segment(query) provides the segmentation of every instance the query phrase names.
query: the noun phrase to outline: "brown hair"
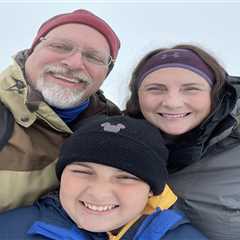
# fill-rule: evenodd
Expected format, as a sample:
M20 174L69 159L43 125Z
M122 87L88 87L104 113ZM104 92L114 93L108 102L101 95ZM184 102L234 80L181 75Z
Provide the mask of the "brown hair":
M177 45L171 48L162 48L156 49L150 52L143 57L137 65L134 70L132 74L129 86L131 96L127 102L125 111L128 115L139 118L143 118L143 116L140 109L138 95L138 86L137 82L141 68L145 65L148 60L149 59L156 54L166 50L175 49L189 49L193 51L200 56L205 63L211 68L215 76L215 82L212 88L211 93L212 105L212 109L219 99L218 96L219 96L224 86L226 73L223 67L217 61L214 57L201 48L193 45L187 44L180 44L182 45Z

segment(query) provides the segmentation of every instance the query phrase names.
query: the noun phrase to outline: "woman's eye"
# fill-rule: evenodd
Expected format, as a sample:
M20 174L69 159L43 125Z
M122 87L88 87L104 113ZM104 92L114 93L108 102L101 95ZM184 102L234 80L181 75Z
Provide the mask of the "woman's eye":
M160 93L168 91L166 89L154 87L150 87L150 88L145 89L150 92L152 91L153 92L160 92Z
M200 91L201 89L194 87L189 88L183 89L186 91Z

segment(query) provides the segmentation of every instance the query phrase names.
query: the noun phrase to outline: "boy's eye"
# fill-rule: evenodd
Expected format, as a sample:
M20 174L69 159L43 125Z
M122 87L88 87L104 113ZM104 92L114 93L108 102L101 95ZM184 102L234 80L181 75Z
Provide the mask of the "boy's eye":
M139 181L139 178L135 177L136 176L124 175L120 175L116 177L119 179L126 180L132 180Z
M71 170L71 172L85 175L92 175L93 173L91 171L85 170Z

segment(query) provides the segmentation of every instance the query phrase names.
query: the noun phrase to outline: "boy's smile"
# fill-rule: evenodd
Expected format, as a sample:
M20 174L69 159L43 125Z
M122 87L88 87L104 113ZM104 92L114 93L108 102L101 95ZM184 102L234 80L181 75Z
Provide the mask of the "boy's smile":
M118 205L112 204L100 205L96 205L91 203L85 202L82 201L82 204L88 209L94 212L106 212L112 210L117 207L118 207Z
M148 200L150 189L149 185L131 174L115 168L99 164L87 162L77 162L67 166L64 170L62 175L60 189L60 199L61 203L68 214L79 227L92 232L108 232L119 228L123 226L133 219L139 216L144 209Z

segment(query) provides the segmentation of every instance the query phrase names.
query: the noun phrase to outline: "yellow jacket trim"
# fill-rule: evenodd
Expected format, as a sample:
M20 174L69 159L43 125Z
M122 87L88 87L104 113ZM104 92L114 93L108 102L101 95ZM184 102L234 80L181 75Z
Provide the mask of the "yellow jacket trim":
M156 208L160 208L161 210L165 210L169 208L176 202L177 198L177 197L170 188L166 183L164 190L160 195L150 197L144 210L143 213L149 215L154 212ZM109 232L108 233L109 240L120 240L121 238L130 228L141 216L141 215L131 221L122 228L116 236L115 236Z

